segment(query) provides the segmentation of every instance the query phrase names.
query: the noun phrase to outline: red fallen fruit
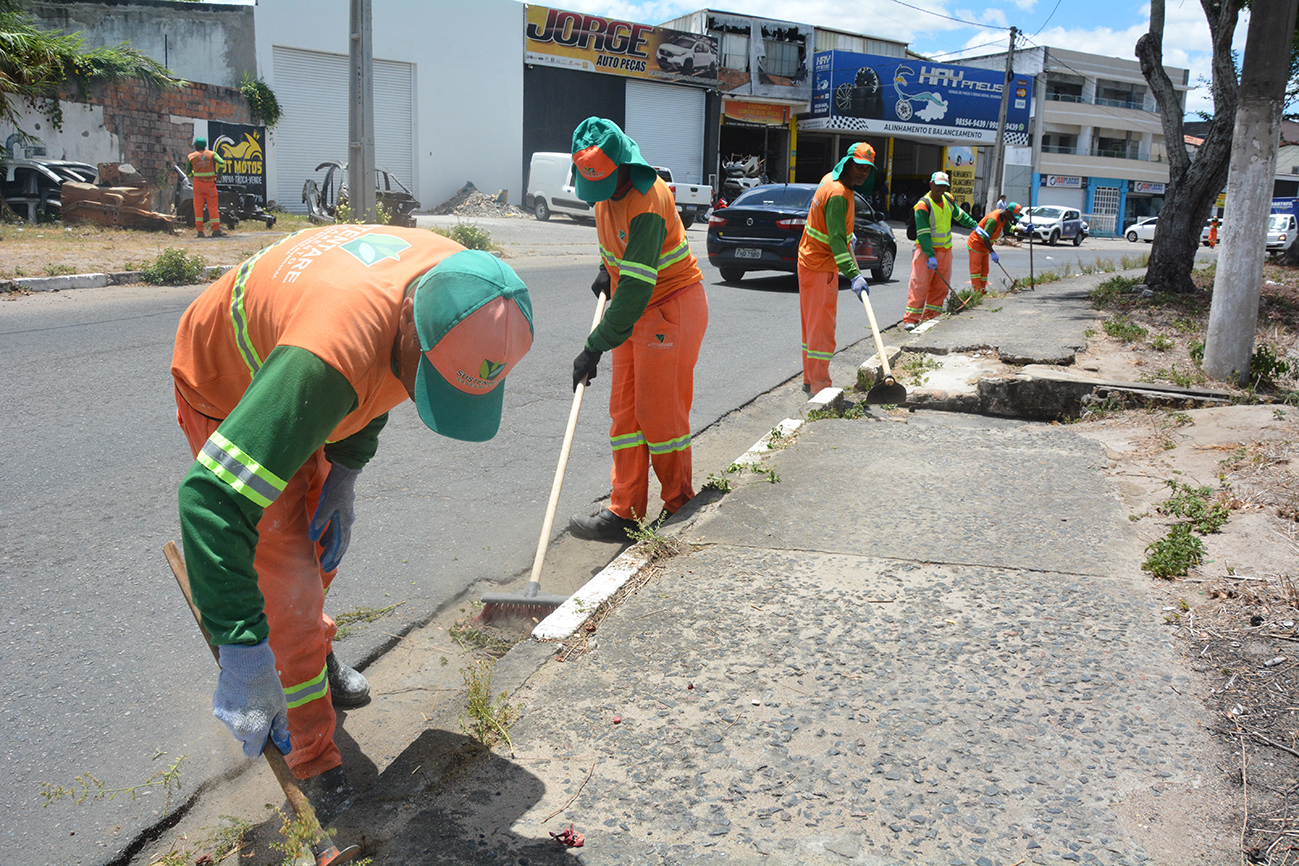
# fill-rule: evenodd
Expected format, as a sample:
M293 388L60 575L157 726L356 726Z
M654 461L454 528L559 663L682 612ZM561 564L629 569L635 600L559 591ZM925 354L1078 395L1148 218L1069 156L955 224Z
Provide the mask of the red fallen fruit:
M582 834L575 831L574 825L570 824L570 827L559 833L551 832L552 838L569 848L578 848L584 846L584 838Z
M615 716L612 720L614 724L620 724L622 720L621 716Z

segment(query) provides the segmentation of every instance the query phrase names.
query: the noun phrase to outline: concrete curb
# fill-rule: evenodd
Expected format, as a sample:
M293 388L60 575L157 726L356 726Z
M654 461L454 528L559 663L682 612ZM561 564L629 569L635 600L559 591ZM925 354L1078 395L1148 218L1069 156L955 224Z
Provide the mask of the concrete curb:
M638 543L624 551L535 627L531 634L532 641L563 641L572 636L599 607L638 574L651 560L644 543ZM786 418L732 462L732 466L750 467L758 465L767 454L780 449L774 442L792 435L805 423L802 419ZM807 402L807 411L834 409L843 406L844 394L843 389L831 387L821 390Z
M11 280L0 281L0 292L55 292L76 289L99 288L117 285L126 285L142 283L141 271L125 271L127 272L94 273L47 277L16 278ZM210 266L205 269L207 280L214 280L233 268L230 264L219 266Z

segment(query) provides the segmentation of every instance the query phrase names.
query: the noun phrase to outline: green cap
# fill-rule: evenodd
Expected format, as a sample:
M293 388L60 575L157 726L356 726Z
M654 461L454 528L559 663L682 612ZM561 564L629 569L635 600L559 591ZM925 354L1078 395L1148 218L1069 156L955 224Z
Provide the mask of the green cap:
M492 439L500 427L505 377L530 348L533 337L532 307L527 287L509 265L483 251L463 250L443 259L420 279L414 293L414 317L422 354L416 375L415 402L421 419L432 430L450 438L477 442Z
M850 146L846 155L836 165L831 174L835 180L839 180L843 171L850 160L858 164L869 166L873 169L875 153L873 147L865 142L857 142ZM857 187L857 191L863 191L863 187L867 186L870 176Z
M202 150L206 149L207 143L206 138L202 137L196 137L194 141L194 145L198 150Z
M641 193L649 192L657 177L657 172L644 160L635 141L628 137L613 120L592 116L581 122L574 131L571 150L573 160L577 167L575 190L579 198L592 204L612 198L617 186L618 168L624 165L631 166L633 186Z

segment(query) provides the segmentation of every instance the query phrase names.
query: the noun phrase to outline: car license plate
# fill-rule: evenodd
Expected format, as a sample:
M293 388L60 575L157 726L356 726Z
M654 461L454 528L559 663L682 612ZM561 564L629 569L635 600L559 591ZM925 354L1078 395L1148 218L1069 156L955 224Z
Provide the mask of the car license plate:
M737 248L734 253L736 258L758 259L762 257L762 252L760 249L752 248Z

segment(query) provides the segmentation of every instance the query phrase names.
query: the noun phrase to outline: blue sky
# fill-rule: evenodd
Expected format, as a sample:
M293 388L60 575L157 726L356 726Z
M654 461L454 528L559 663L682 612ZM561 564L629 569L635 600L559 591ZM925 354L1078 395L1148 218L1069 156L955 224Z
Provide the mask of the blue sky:
M816 25L908 42L913 50L942 61L968 54L994 53L1007 47L1009 34L1005 28L1016 27L1030 39L1018 44L1052 46L1135 60L1135 41L1148 29L1149 5L1113 0L1006 0L996 3L975 4L967 0L719 0L709 8ZM1164 52L1165 65L1188 68L1192 86L1208 78L1210 66L1209 29L1198 0L1166 0ZM645 0L568 0L547 5L656 24L705 7L699 4ZM1188 93L1188 113L1212 107L1207 85ZM1234 46L1243 52L1247 15L1242 15Z

